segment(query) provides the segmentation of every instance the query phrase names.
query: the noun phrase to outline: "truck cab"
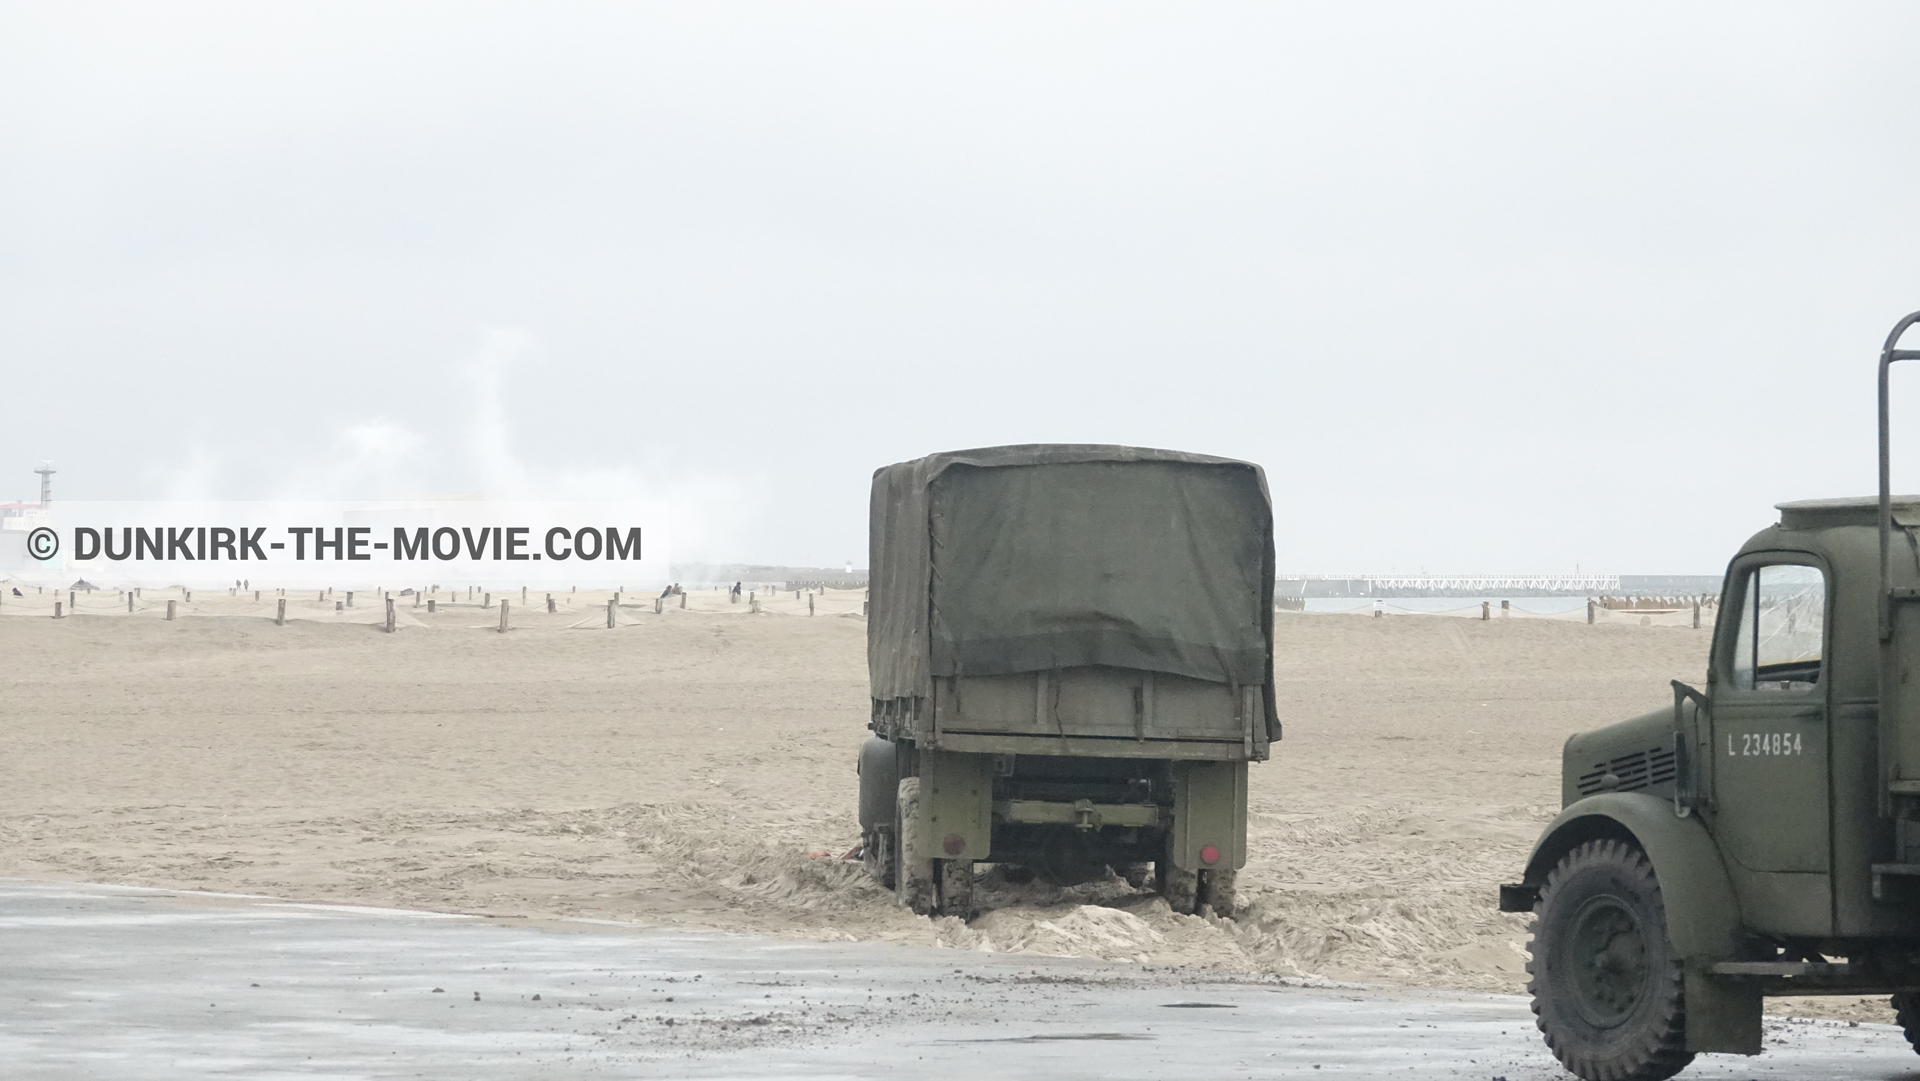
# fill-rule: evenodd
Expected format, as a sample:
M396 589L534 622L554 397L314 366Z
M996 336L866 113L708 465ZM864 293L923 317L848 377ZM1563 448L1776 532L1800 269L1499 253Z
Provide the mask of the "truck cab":
M1570 737L1562 753L1562 810L1538 840L1519 882L1500 887L1502 911L1533 913L1529 988L1546 1042L1567 1069L1584 1078L1656 1081L1678 1072L1699 1052L1759 1053L1763 999L1768 996L1889 994L1910 1040L1920 1038L1920 671L1920 496L1892 496L1887 482L1886 371L1891 362L1920 356L1894 347L1919 312L1897 325L1881 356L1881 490L1878 496L1779 503L1777 521L1752 536L1728 564L1702 688L1672 681L1672 707Z

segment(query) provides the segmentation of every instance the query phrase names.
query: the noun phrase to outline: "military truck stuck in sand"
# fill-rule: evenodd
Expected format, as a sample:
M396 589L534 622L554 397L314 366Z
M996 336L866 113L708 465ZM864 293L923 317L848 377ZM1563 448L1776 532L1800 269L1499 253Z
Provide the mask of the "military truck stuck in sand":
M1760 1053L1766 996L1888 994L1907 1039L1920 1050L1920 497L1889 495L1888 368L1920 353L1896 348L1919 313L1902 318L1886 341L1879 363L1879 496L1782 503L1778 522L1751 537L1729 563L1703 691L1673 681L1673 707L1569 738L1562 753L1563 810L1543 832L1518 883L1500 887L1501 910L1533 913L1529 984L1539 1028L1561 1064L1588 1081L1657 1081L1674 1075L1699 1052Z
M869 654L872 733L858 755L863 858L870 873L916 913L971 916L976 866L989 863L1071 886L1117 872L1139 889L1151 882L1176 911L1230 913L1246 851L1247 763L1266 759L1280 731L1272 690L1273 537L1271 504L1261 468L1247 462L1169 451L1094 445L1021 445L936 454L876 471L871 497Z

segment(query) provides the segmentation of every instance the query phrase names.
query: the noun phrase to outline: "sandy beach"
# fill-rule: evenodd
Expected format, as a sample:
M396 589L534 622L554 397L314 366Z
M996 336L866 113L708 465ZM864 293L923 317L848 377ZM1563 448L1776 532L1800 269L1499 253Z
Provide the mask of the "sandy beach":
M337 612L312 592L293 599L286 626L274 625L270 600L201 592L164 620L165 591L146 590L130 616L111 594L83 598L79 617L50 619L52 593L0 604L5 712L0 757L0 875L162 886L489 914L504 919L562 915L827 940L880 940L1229 968L1377 984L1522 992L1526 918L1493 911L1495 885L1513 877L1558 800L1559 747L1569 733L1662 705L1669 678L1699 679L1709 632L1629 623L1278 614L1275 649L1285 735L1273 761L1253 767L1245 911L1232 921L1180 916L1116 880L1069 890L983 881L984 913L970 923L911 917L840 856L856 844L854 750L866 732L865 629L858 591L805 598L763 598L762 611L696 590L685 610L629 594L608 631L605 593L556 594L556 613L513 590L509 633L478 597L430 613L399 597L400 630L384 634L379 602ZM1845 999L1820 1009L1878 1018L1883 1007Z

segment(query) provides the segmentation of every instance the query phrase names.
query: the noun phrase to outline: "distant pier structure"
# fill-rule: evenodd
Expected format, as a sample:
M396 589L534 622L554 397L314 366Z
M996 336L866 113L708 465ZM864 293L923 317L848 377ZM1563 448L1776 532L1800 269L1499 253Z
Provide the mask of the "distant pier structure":
M1275 584L1276 596L1284 598L1335 597L1404 598L1412 597L1509 597L1719 594L1721 586L1720 575L1631 575L1575 574L1321 575L1278 575Z

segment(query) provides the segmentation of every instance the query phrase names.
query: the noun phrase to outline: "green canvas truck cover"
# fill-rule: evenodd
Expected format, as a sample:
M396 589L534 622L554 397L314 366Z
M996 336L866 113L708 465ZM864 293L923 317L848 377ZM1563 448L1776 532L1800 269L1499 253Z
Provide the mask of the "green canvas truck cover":
M1096 665L1170 673L1227 684L1262 685L1271 681L1273 557L1271 504L1262 470L1252 463L1173 451L1101 445L1040 444L947 452L883 468L875 472L871 500L869 664L874 699L926 697L934 677L997 675Z

